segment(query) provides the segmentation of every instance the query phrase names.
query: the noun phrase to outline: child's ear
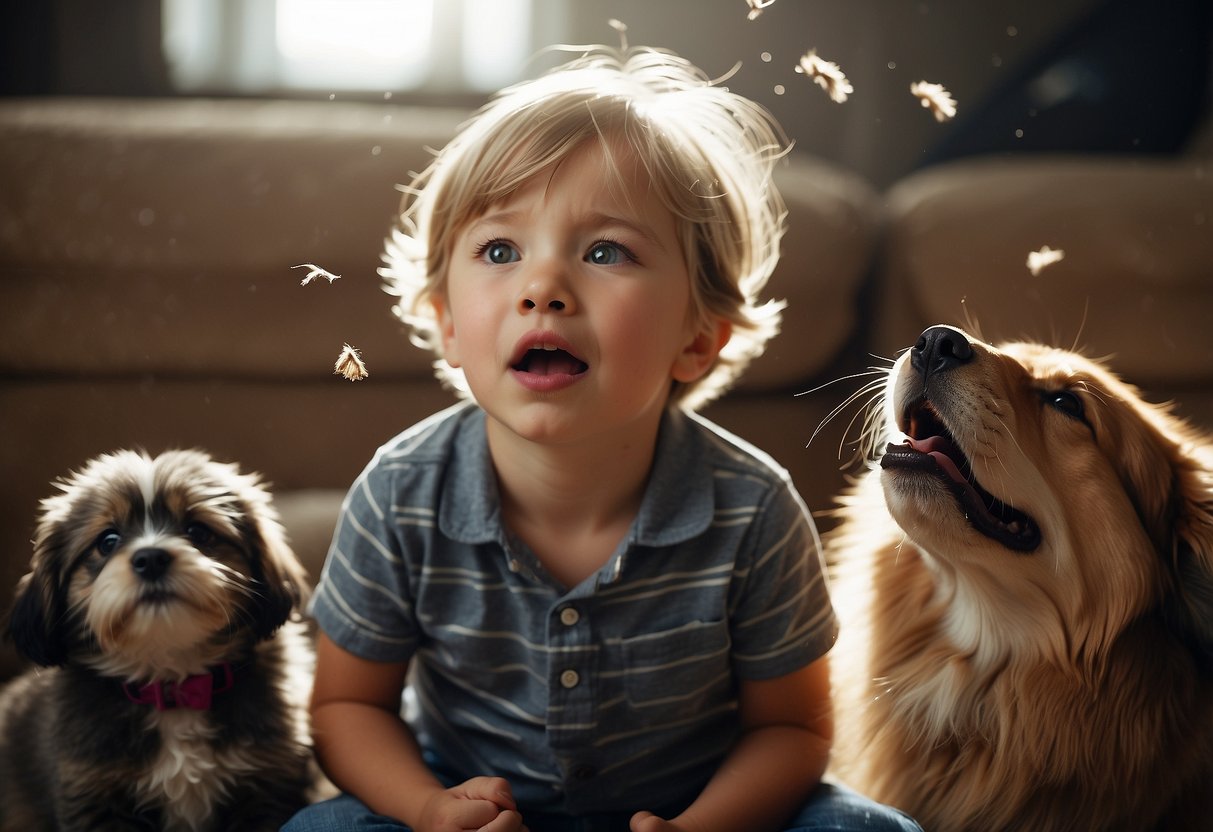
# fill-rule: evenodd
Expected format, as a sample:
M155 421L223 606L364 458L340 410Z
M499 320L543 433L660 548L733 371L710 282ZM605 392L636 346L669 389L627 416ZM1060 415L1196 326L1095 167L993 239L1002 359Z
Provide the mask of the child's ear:
M685 383L694 382L710 370L720 352L731 337L732 323L722 318L711 318L701 326L676 359L671 373L673 380Z
M445 296L435 294L429 299L438 325L443 349L442 358L452 367L459 367L458 345L453 318L450 313L449 306Z

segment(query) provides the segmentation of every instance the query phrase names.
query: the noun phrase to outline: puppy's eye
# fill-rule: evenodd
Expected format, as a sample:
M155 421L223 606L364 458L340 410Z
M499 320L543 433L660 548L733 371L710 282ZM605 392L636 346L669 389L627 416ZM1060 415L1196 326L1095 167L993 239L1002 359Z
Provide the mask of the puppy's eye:
M1064 390L1059 391L1046 391L1042 394L1046 404L1073 419L1085 421L1085 409L1083 401L1077 394Z
M95 546L99 554L104 557L109 557L117 549L120 544L122 539L120 534L115 529L107 529L99 535L95 542Z
M215 537L214 533L209 527L202 523L194 522L187 525L185 532L192 545L199 547L210 543Z

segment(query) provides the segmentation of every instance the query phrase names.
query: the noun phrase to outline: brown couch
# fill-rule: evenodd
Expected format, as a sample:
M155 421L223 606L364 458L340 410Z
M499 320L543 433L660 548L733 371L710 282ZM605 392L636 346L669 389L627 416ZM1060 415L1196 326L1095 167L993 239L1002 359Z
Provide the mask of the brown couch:
M409 343L376 274L383 242L401 198L397 188L451 135L466 113L334 102L43 100L0 101L0 436L0 594L6 595L28 560L37 501L51 491L50 481L97 453L121 447L199 446L263 473L273 486L291 538L314 576L319 571L341 495L381 442L453 400L432 375L431 357ZM826 440L804 446L837 395L798 396L816 379L830 376L857 328L858 296L870 265L877 229L875 193L859 178L806 159L795 159L779 172L794 224L771 292L790 301L789 322L739 390L711 408L710 415L767 449L789 467L814 507L822 507L839 481L836 449ZM333 364L345 342L360 349L371 376L356 384L333 374ZM304 262L322 266L342 279L301 284Z
M272 483L292 541L314 575L319 571L341 495L380 442L452 400L433 377L428 356L409 344L376 275L381 243L400 201L397 189L454 130L465 113L374 104L195 100L12 99L0 102L0 531L0 596L25 568L38 500L52 491L50 481L97 453L122 447L199 446L261 472ZM739 386L706 414L773 454L789 470L813 511L828 509L854 453L856 404L845 408L809 443L832 409L864 383L857 378L815 389L897 355L928 323L977 321L988 338L1025 336L1083 346L1113 363L1155 397L1176 397L1192 418L1213 427L1213 164L1204 154L1158 162L1124 158L987 159L946 165L912 176L881 195L856 175L794 153L778 173L791 225L769 294L790 301L783 331ZM355 384L331 373L343 342L360 348L371 377ZM1066 251L1065 259L1033 277L1024 265L1027 253L1046 244ZM311 262L343 277L299 285ZM11 654L2 654L0 676L14 668Z

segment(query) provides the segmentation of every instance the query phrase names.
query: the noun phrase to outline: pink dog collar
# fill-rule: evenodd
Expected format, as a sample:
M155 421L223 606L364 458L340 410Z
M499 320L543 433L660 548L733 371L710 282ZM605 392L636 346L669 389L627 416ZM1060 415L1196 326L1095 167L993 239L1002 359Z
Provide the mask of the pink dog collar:
M159 711L177 708L184 708L196 710L209 710L213 695L229 690L235 683L230 663L213 666L208 673L190 676L179 682L167 681L153 682L137 687L130 683L123 684L123 689L128 699L138 704L151 704Z

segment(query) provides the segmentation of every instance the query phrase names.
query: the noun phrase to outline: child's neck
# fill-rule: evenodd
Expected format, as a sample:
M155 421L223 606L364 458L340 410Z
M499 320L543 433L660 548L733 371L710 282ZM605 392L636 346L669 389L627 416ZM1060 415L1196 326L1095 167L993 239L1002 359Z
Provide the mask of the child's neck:
M523 540L553 577L566 586L573 587L602 567L610 558L629 529L639 509L655 451L657 427L648 436L630 438L627 442L602 440L570 445L552 446L531 442L504 431L490 431L490 446L497 475L504 521L510 532Z

